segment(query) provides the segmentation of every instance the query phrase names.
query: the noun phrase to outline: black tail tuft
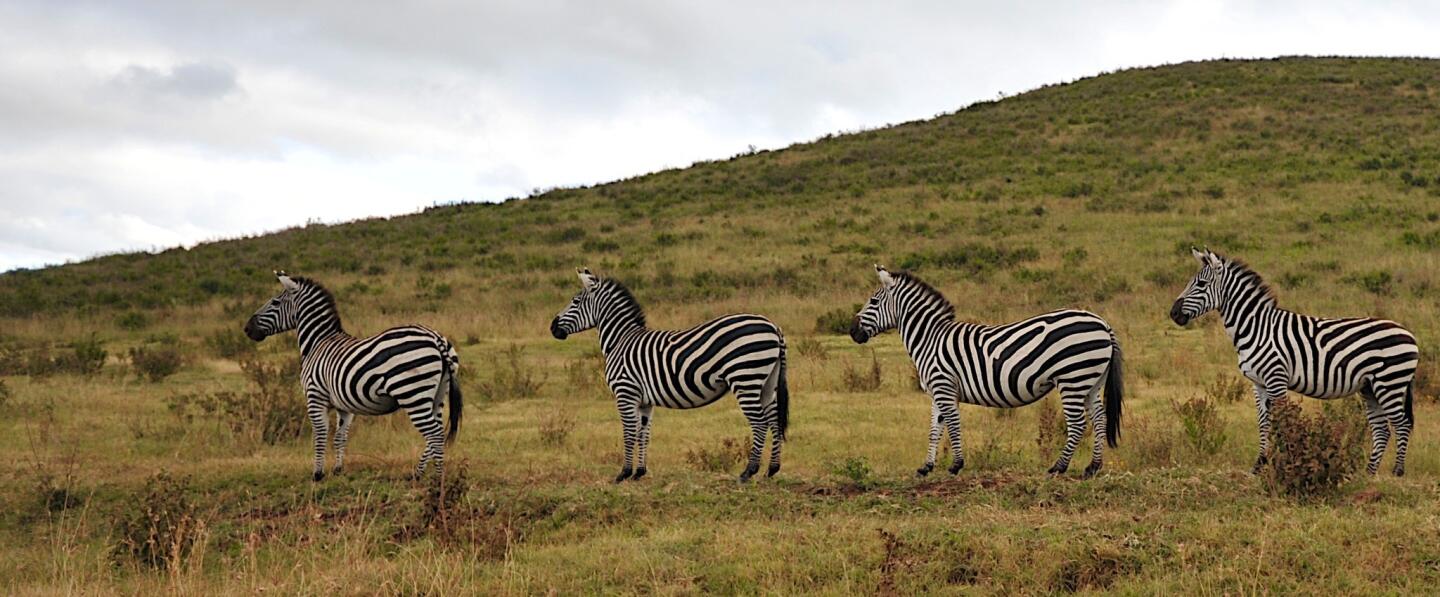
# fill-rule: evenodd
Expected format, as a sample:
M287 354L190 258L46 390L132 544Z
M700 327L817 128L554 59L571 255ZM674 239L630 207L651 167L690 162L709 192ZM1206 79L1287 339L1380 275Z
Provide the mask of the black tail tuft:
M783 347L779 364L780 369L776 392L778 421L777 419L778 437L784 438L788 427L789 403L789 394L786 373L786 361Z
M1123 378L1123 360L1120 346L1112 331L1112 355L1107 373L1104 391L1104 404L1106 419L1106 441L1111 448L1117 447L1121 426L1124 387Z
M457 375L458 369L458 357L454 352L453 347L447 345L442 352L443 365L444 371L442 377L448 385L448 400L447 411L448 429L444 444L449 445L453 443L458 433L463 414L463 400Z

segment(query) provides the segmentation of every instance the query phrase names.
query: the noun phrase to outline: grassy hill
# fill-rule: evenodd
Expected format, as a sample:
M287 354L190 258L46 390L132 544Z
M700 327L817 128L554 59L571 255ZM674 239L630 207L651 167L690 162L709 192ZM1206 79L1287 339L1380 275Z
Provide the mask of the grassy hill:
M1111 73L967 107L953 114L580 189L560 189L500 204L453 204L407 216L301 228L152 254L124 254L0 277L0 448L20 456L5 466L0 537L18 556L0 565L0 577L27 590L293 590L694 591L1131 590L1420 590L1440 582L1434 491L1440 476L1440 433L1428 380L1406 479L1361 479L1316 504L1269 495L1245 471L1254 451L1253 410L1235 390L1234 352L1213 319L1179 330L1164 315L1195 266L1186 248L1197 243L1247 260L1276 287L1282 306L1320 315L1379 315L1414 329L1426 354L1439 341L1440 61L1415 59L1289 58L1192 63ZM832 333L874 289L873 262L914 270L947 294L965 320L1004 321L1067 305L1093 310L1114 324L1126 349L1132 395L1122 447L1107 457L1107 475L1085 483L1042 478L1051 457L1045 406L1008 413L962 409L971 466L956 479L906 479L923 455L927 404L893 335L861 348ZM249 313L276 290L273 268L319 279L335 290L349 330L363 333L410 321L426 322L461 343L470 416L451 461L465 471L458 530L424 515L427 492L399 481L420 442L399 418L359 421L350 476L310 486L306 434L270 443L216 406L215 395L254 388L236 364L250 358L238 330ZM617 488L604 483L619 465L620 431L611 403L597 382L594 337L550 340L546 325L578 287L572 269L580 264L625 281L648 308L652 326L677 328L729 310L770 314L792 338L795 420L781 479L744 488L732 486L729 456L744 427L729 400L703 411L657 414L650 480ZM192 497L194 517L207 523L202 549L164 574L114 554L123 525L163 469ZM1199 395L1218 405L1220 449L1212 455L1188 441L1178 405ZM180 371L157 382L138 380L129 351L168 349L181 355ZM70 359L76 344L105 350L98 372L46 374L26 364ZM259 353L265 363L293 362L293 343L272 338Z

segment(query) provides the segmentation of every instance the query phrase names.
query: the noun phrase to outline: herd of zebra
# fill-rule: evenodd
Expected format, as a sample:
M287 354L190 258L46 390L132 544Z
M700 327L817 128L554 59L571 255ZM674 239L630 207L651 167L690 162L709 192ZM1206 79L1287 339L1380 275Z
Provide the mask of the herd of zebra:
M1066 426L1065 443L1050 473L1064 474L1089 422L1093 436L1092 458L1083 475L1092 476L1103 466L1103 442L1114 448L1120 435L1123 395L1122 352L1114 330L1099 316L1082 310L1062 310L999 326L956 321L953 304L917 276L876 266L880 287L853 319L850 334L857 344L895 328L914 363L920 385L932 398L927 454L917 476L932 472L943 426L953 449L952 475L965 466L957 404L1010 408L1027 405L1058 389ZM640 304L623 284L580 268L581 290L549 326L557 339L594 328L598 332L607 383L613 393L623 428L624 462L615 482L644 477L654 407L696 409L733 392L752 432L748 460L739 480L746 481L758 472L767 437L771 441L767 477L779 472L790 407L786 375L786 346L780 327L765 317L749 314L726 315L683 331L649 330ZM1373 442L1367 470L1374 475L1393 433L1396 443L1394 475L1404 475L1407 446L1413 423L1413 382L1419 354L1413 335L1394 321L1367 318L1321 319L1283 310L1258 274L1242 262L1202 249L1191 249L1201 267L1174 303L1169 317L1179 325L1216 310L1237 350L1241 373L1253 383L1259 430L1258 470L1265 463L1270 444L1270 405L1290 391L1325 400L1361 393ZM459 362L454 346L442 335L422 326L399 326L364 339L344 332L332 295L316 281L275 272L283 290L249 318L244 332L255 341L293 329L297 331L308 417L314 429L314 480L323 479L331 411L336 412L334 472L340 473L353 415L382 415L403 409L426 443L414 474L421 477L431 461L437 471L460 426L463 401L455 376Z

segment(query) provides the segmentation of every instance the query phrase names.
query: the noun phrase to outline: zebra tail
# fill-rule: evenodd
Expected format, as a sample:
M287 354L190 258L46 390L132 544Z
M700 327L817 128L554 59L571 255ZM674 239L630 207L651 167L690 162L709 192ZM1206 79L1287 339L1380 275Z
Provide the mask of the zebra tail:
M1123 378L1123 360L1120 346L1112 330L1112 353L1105 383L1104 405L1106 418L1106 440L1108 445L1113 448L1117 447L1121 426L1124 387Z
M448 399L447 412L448 428L445 440L447 446L453 443L458 433L463 412L463 400L458 379L456 375L458 371L458 357L453 347L447 342L442 353L444 372L443 376L448 382Z
M1413 410L1414 382L1413 380L1407 385L1404 406L1404 413L1406 420L1413 424L1414 420Z
M777 420L778 438L784 438L788 427L789 409L789 395L786 372L787 368L786 361L786 354L783 337L781 343L779 367L779 376L777 382L776 393L778 422Z

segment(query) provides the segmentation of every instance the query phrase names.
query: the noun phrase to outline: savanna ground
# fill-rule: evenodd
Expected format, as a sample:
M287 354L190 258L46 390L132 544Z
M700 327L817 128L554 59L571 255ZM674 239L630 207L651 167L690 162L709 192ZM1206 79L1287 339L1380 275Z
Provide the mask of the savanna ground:
M1109 74L971 107L951 115L584 189L554 190L507 204L446 206L402 218L303 228L155 254L120 255L0 277L0 468L0 578L9 593L218 592L865 592L970 591L1433 592L1440 583L1440 442L1434 381L1440 236L1440 63L1424 60L1292 59L1198 63ZM1245 258L1275 286L1282 306L1318 315L1378 315L1402 321L1418 335L1425 361L1406 478L1357 476L1332 492L1304 499L1275 492L1248 472L1256 447L1253 406L1235 371L1233 350L1213 316L1180 330L1164 316L1195 265L1186 248L1193 243ZM860 348L836 332L874 288L872 261L912 269L949 295L962 319L998 322L1068 305L1092 309L1113 324L1126 351L1128 392L1123 435L1098 478L1080 482L1084 447L1066 478L1046 478L1057 440L1054 401L1008 413L962 406L967 466L958 476L910 477L923 458L928 406L893 333ZM653 327L681 327L727 311L760 311L782 324L791 347L792 428L779 478L736 485L745 427L732 399L695 412L658 411L647 479L612 486L620 461L620 425L601 383L594 335L551 340L546 324L577 288L575 265L625 280L647 306ZM468 409L442 485L406 482L421 442L401 417L357 420L345 475L312 484L300 398L277 367L296 358L292 338L271 338L255 352L238 332L246 316L276 289L272 267L312 276L336 290L348 329L361 334L414 320L442 330L460 345ZM1324 420L1356 421L1358 413L1305 401Z

